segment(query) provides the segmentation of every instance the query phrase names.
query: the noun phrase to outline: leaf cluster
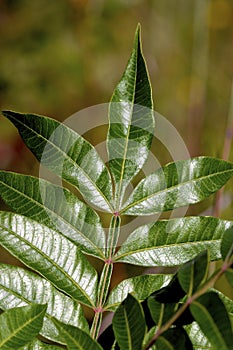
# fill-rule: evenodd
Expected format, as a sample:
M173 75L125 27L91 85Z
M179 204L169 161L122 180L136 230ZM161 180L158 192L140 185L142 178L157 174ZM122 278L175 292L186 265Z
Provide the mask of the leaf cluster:
M197 157L168 164L142 179L126 199L127 186L143 167L149 155L155 124L151 88L146 65L141 49L140 26L136 32L133 49L125 71L112 96L109 111L109 127L106 142L109 160L106 166L93 146L81 136L65 125L48 117L7 111L2 112L17 128L24 142L42 164L81 193L83 201L68 189L39 178L0 170L0 196L15 212L0 212L0 244L23 263L28 269L0 263L0 308L4 311L0 317L0 349L81 349L85 350L106 349L134 350L163 349L192 349L213 348L230 349L232 342L232 324L233 302L213 287L215 283L224 273L232 285L233 222L212 217L192 216L159 221L137 227L117 249L121 231L122 216L143 216L163 212L202 201L222 187L233 175L233 164L219 159L208 157ZM146 274L126 279L110 290L113 268L117 262L149 267L168 266L179 266L175 274ZM98 210L111 214L109 229L106 235ZM208 272L209 261L223 259L223 265L210 276ZM102 262L103 267L100 276L88 259L88 254ZM113 312L113 319L105 330L100 332L105 312ZM93 310L94 316L90 326L84 316L83 305Z

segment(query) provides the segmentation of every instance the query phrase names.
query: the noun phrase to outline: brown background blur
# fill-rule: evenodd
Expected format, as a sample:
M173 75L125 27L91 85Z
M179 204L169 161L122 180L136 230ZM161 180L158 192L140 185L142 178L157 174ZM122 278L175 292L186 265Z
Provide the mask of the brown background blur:
M46 115L62 121L69 116L79 110L96 104L108 102L115 86L121 77L130 54L135 30L138 22L142 25L143 49L151 79L156 110L167 118L177 129L187 145L192 156L205 155L223 157L226 129L233 129L233 93L231 98L233 70L233 0L58 0L54 1L42 0L0 0L0 108ZM37 175L38 165L34 158L22 143L14 127L0 115L0 168L30 174ZM226 187L220 217L233 220L233 180ZM214 206L215 196L190 209L188 214L199 214ZM170 160L166 152L162 154L163 148L158 147L158 158L163 165ZM232 146L228 157L233 162ZM93 133L93 143L97 142ZM1 209L6 207L1 202Z

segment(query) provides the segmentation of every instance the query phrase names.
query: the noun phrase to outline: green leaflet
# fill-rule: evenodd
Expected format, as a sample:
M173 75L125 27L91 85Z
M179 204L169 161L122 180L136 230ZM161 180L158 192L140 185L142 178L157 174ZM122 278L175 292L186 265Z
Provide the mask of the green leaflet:
M152 293L168 284L171 279L171 275L159 275L146 275L138 276L126 279L117 285L111 292L104 308L107 310L115 311L116 308L127 296L130 292L134 296L139 300L144 300Z
M183 350L192 349L192 347L190 347L190 342L186 333L182 328L171 328L164 333L160 336L158 338L156 342L156 350Z
M139 302L133 296L129 294L127 298L123 301L117 309L114 315L113 320L113 328L116 339L119 346L121 350L141 350L141 348L145 333L146 329L145 319L144 317L142 308Z
M178 276L179 282L185 292L190 296L194 293L201 283L207 278L208 272L208 266L209 262L208 255L208 251L206 250L197 255L196 257L179 268L178 272Z
M0 171L0 194L6 203L18 213L26 216L62 233L65 236L75 243L79 245L82 250L87 253L98 257L104 259L105 235L99 217L96 212L81 201L67 189L57 186L45 180L30 176L3 171Z
M26 306L5 311L0 317L0 325L1 323L0 332L0 346L1 350L6 350L19 349L19 347L23 346L30 342L39 332L41 328L43 323L43 319L46 309L47 305L33 305L29 306Z
M68 182L77 187L87 201L106 211L112 212L112 207L110 203L112 198L112 187L110 175L106 167L98 155L94 147L74 131L63 124L51 118L30 114L23 114L10 111L2 111L3 115L9 119L17 128L24 142L42 164L47 167Z
M148 266L170 266L179 265L195 257L195 255L205 249L209 250L211 260L221 259L220 250L220 245L221 239L224 233L228 228L233 227L233 222L210 217L185 217L168 220L162 220L155 223L142 226L135 230L121 246L114 259L116 261L125 262L137 265Z
M42 342L36 339L29 344L19 349L22 350L58 350L62 348L54 345L50 345Z
M232 330L231 325L227 311L223 303L218 295L212 291L201 296L195 301L190 305L190 309L195 319L198 323L202 331L208 339L214 349L228 350L232 349L232 344L233 334Z
M94 268L90 265L84 256L74 244L57 232L52 230L47 227L20 215L6 212L0 212L0 243L15 256L25 264L45 277L49 280L59 289L63 291L77 300L89 306L95 306L97 287L97 273Z
M140 28L138 25L135 37L133 50L127 66L122 78L114 91L110 104L109 113L109 127L107 139L107 145L109 157L109 164L115 183L115 210L118 211L121 206L125 190L131 179L135 176L145 163L149 152L153 136L154 126L153 104L149 79L145 61L141 51Z
M207 338L202 331L199 326L198 323L194 322L192 324L185 327L190 339L191 340L195 350L211 350L213 349Z
M233 164L229 163L225 161L209 157L197 157L192 159L184 160L169 164L158 170L144 179L140 182L124 205L123 209L121 209L121 214L136 215L149 215L196 203L203 200L222 187L233 175Z
M102 348L96 341L92 339L90 335L78 328L71 326L66 325L56 320L53 321L56 325L61 337L62 337L64 341L67 346L68 350L101 350Z
M40 334L47 338L60 343L61 341L58 335L57 330L53 322L52 317L54 317L64 323L70 324L80 328L88 332L88 325L83 313L81 306L67 296L55 289L50 282L35 274L24 269L10 265L0 264L0 309L4 310L27 305L35 304L47 304L47 308L42 329L41 329Z
M233 228L231 228L225 232L221 243L221 251L222 259L225 260L225 259L230 260L233 254Z

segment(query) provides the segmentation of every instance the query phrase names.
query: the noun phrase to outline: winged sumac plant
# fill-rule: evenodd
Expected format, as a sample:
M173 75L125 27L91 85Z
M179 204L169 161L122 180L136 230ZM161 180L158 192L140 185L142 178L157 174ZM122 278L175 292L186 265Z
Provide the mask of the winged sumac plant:
M140 30L138 26L132 53L122 78L114 91L109 107L109 127L107 136L108 164L104 164L94 147L81 136L65 125L53 119L32 114L24 114L8 111L2 112L17 128L24 142L40 162L68 183L78 189L82 196L83 202L69 190L40 178L4 171L0 171L0 196L15 212L0 212L0 244L30 269L0 263L0 308L4 311L0 316L0 349L58 349L62 348L90 350L105 349L137 350L156 349L230 349L232 345L232 324L233 302L220 292L214 289L214 284L223 273L233 285L232 257L233 243L233 222L211 217L185 217L159 221L141 226L128 233L127 239L118 247L122 227L121 222L123 216L144 216L166 211L202 201L223 186L233 175L233 163L209 157L197 157L168 164L141 180L126 199L126 188L142 168L149 154L154 130L154 116L150 82L141 49ZM126 279L110 290L110 286L114 264L118 262L147 267L180 266L175 274L145 274ZM113 318L104 331L100 331L104 314L108 311L114 312ZM223 260L222 266L211 275L208 271L209 261ZM103 228L100 217L100 210L110 217L108 233ZM101 262L102 270L99 277L90 259L90 255ZM83 306L93 310L93 320L88 323L83 311Z

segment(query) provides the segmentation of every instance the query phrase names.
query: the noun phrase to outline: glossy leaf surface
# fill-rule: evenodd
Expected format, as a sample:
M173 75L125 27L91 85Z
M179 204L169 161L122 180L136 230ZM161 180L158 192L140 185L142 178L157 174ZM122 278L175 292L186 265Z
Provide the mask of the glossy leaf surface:
M46 343L44 343L36 339L34 341L27 345L19 349L22 350L61 350L61 347L54 345L50 345Z
M104 309L114 311L116 308L127 296L130 292L136 298L141 301L147 298L150 294L168 284L171 278L171 275L141 275L143 276L138 276L126 279L120 283L112 290L110 294L107 302Z
M122 245L115 257L115 260L143 266L168 266L179 265L195 257L197 253L201 252L205 249L209 249L210 255L210 259L220 259L220 245L221 239L224 233L228 228L233 226L233 222L210 217L185 217L175 219L158 221L154 224L150 224L142 226L135 230Z
M114 315L113 320L113 328L116 339L119 346L121 350L141 350L141 346L144 338L146 327L145 321L141 305L139 303L133 296L129 294L127 298L123 301L117 309Z
M233 175L233 164L219 159L208 157L197 157L195 158L171 163L153 173L141 181L130 196L121 212L130 215L148 215L169 210L187 205L196 203L203 200L222 187Z
M82 330L73 326L69 326L62 323L56 320L54 320L55 323L60 334L64 341L67 346L68 350L101 350L102 348L96 341L91 338L91 336Z
M77 133L63 124L53 119L32 114L23 114L10 111L3 111L3 115L9 119L17 128L24 142L42 164L79 189L85 199L100 208L104 210L112 212L112 208L110 203L112 196L112 187L110 175L106 167L98 155L94 147Z
M194 322L190 325L185 327L191 341L195 350L209 350L213 349L208 339L204 334L200 328L197 322Z
M180 284L186 293L190 296L194 293L201 283L206 279L208 272L208 265L209 261L208 256L208 251L206 250L197 255L196 257L179 268L178 275L178 277Z
M0 171L0 195L8 205L18 213L31 218L53 229L58 231L75 243L79 245L82 250L90 254L104 259L104 255L103 250L105 246L105 234L101 225L100 220L96 212L82 202L67 189L57 186L45 180L30 176L3 171Z
M109 128L107 140L107 145L109 156L109 164L116 186L116 210L119 210L124 194L125 188L142 167L146 161L150 148L153 136L154 127L153 104L151 93L151 89L145 61L142 53L140 35L140 26L136 32L133 50L122 78L114 91L110 104L109 113Z
M10 265L0 264L0 309L4 310L27 305L31 305L32 303L41 304L47 304L47 308L42 329L41 329L40 334L47 338L57 342L61 342L56 328L52 320L52 316L64 323L70 324L85 330L88 331L88 325L80 305L70 298L54 288L51 283L43 278L24 269Z
M18 308L14 308L10 310L5 311L0 317L0 347L2 350L19 349L19 347L23 346L30 342L39 332L41 328L43 323L43 319L46 309L47 305L32 305Z
M15 256L25 264L48 279L59 289L81 302L90 306L95 306L97 285L97 274L94 268L91 266L83 255L74 244L57 232L52 230L45 226L23 216L16 214L5 212L0 212L0 243Z
M211 292L204 294L191 304L190 308L193 315L195 319L198 323L201 329L206 336L208 338L214 349L229 350L231 349L232 345L233 334L228 314L225 307L223 303L217 294L211 291Z

